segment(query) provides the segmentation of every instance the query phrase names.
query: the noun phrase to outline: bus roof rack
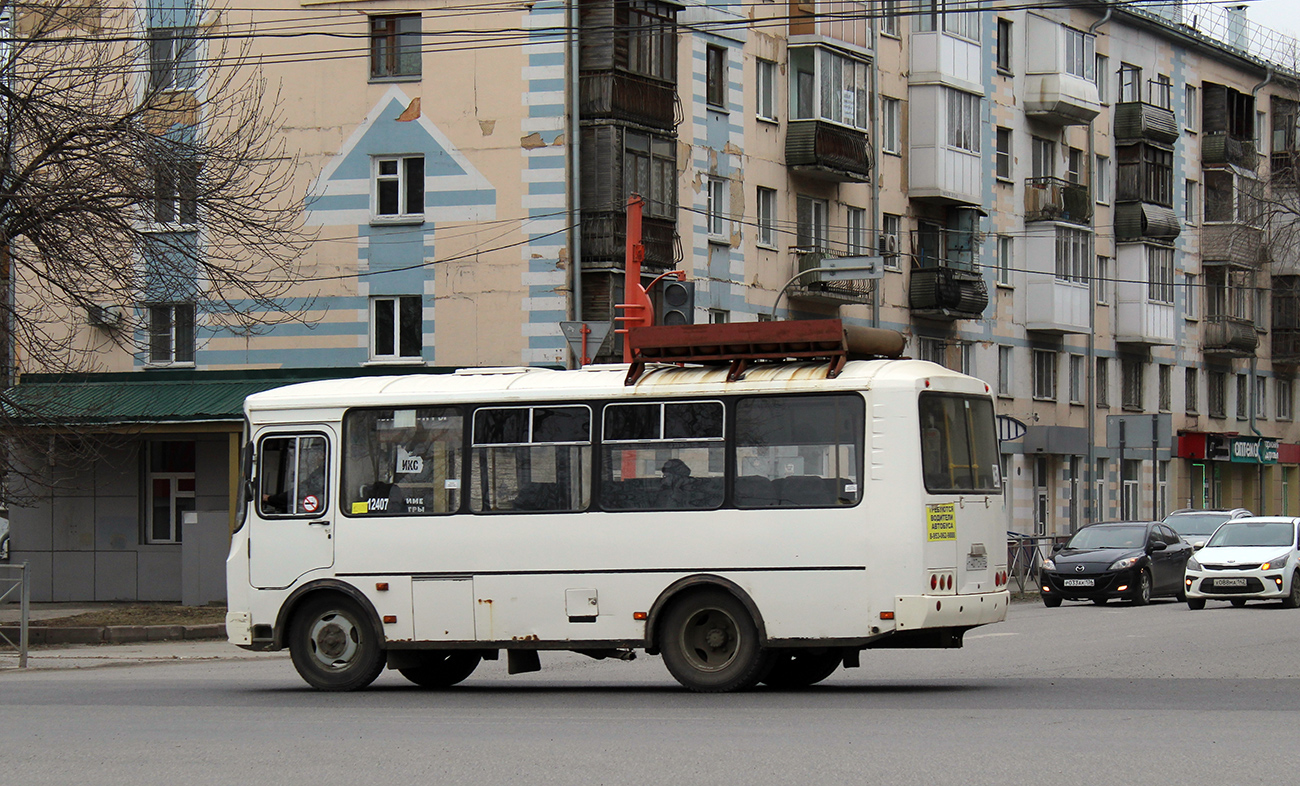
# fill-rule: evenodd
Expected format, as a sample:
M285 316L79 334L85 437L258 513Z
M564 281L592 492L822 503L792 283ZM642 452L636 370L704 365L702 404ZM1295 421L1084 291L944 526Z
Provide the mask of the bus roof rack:
M848 360L884 357L901 357L905 344L905 337L897 331L844 325L841 319L808 320L642 327L630 328L626 337L632 352L632 361L624 383L634 385L644 373L647 362L667 363L730 364L727 382L740 380L751 362L789 360L830 360L827 378L836 378Z

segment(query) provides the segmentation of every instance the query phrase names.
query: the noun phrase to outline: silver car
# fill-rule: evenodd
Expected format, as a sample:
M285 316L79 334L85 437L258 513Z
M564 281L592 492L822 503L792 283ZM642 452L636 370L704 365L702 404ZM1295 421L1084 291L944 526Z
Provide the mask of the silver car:
M1172 512L1164 518L1163 523L1177 532L1183 541L1193 545L1198 542L1204 543L1224 521L1253 515L1251 510L1240 508L1217 510L1209 510L1185 508Z

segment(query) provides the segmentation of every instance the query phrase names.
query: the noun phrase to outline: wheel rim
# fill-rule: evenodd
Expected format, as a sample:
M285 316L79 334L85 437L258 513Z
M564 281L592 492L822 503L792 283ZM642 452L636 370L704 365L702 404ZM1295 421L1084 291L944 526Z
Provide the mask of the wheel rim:
M1149 601L1151 596L1151 581L1149 575L1145 572L1143 572L1140 581L1140 591L1143 601Z
M312 655L321 666L333 670L341 670L350 666L360 647L360 632L354 622L344 614L335 611L323 614L312 624L308 636Z
M705 672L717 672L726 668L736 659L741 642L736 621L729 613L717 608L707 608L696 611L685 622L680 639L683 655L692 668Z

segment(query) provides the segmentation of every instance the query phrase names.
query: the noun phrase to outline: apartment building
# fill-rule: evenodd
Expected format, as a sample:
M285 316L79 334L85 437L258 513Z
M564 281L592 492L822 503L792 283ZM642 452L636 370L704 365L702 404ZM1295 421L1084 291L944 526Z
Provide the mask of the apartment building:
M1174 508L1244 506L1263 513L1300 513L1300 433L1294 425L1294 371L1300 360L1300 257L1272 242L1261 198L1286 192L1300 99L1295 70L1259 47L1261 31L1215 7L1095 3L1043 8L1001 2L797 0L735 4L649 0L583 0L469 8L458 2L271 0L250 6L201 8L182 0L146 0L139 23L148 41L244 37L279 97L287 149L296 155L295 199L315 234L286 303L306 319L236 332L204 316L211 291L113 304L68 317L104 372L55 376L19 363L18 395L64 401L66 426L106 437L95 456L72 465L51 454L50 485L35 504L12 509L12 558L32 565L36 600L134 599L204 601L221 597L223 547L237 516L242 396L296 379L446 370L465 365L574 365L560 322L610 322L622 297L627 197L643 196L646 279L679 268L693 284L695 322L836 318L903 331L911 354L983 377L997 393L1010 530L1059 535L1095 519L1159 517ZM823 281L804 273L843 255L880 257L880 279ZM178 49L147 46L150 71L165 68ZM135 350L110 338L139 324ZM617 338L596 355L599 362L621 357Z

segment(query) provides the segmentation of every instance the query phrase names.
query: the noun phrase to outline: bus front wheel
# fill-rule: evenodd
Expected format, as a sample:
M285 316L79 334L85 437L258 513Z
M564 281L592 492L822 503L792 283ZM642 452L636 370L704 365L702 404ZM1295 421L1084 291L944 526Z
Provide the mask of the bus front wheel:
M726 692L751 688L764 678L771 663L770 654L762 648L757 627L744 605L730 594L721 590L712 589L693 592L676 601L668 611L662 627L662 657L671 675L686 688L698 692Z
M450 687L463 681L473 673L479 664L481 657L477 651L455 650L453 651L432 651L421 654L419 666L398 669L402 676L419 686L428 689L437 689Z
M377 630L367 614L353 601L338 595L324 595L307 601L295 616L290 629L289 649L294 666L305 682L318 689L328 691L349 691L364 688L374 681L386 665Z

